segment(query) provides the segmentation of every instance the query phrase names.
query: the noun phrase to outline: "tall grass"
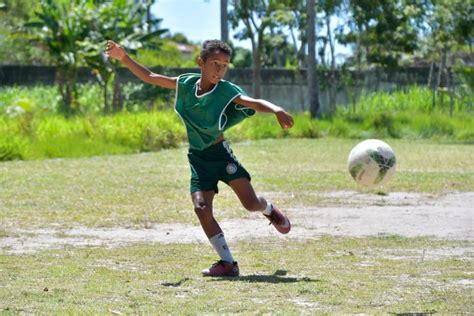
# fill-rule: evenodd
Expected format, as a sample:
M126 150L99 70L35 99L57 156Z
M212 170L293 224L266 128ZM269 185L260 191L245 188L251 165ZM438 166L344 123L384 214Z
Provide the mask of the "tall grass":
M127 110L114 115L104 116L100 114L100 91L96 85L82 85L80 99L82 114L68 119L58 114L56 105L59 99L55 88L39 86L30 88L18 87L0 89L0 160L29 159L38 159L60 157L73 157L153 151L176 146L186 141L186 134L181 122L172 109L149 112L142 111L134 112ZM474 143L474 121L473 110L470 106L455 99L454 110L450 117L449 106L440 100L433 107L431 90L419 87L412 87L406 91L392 92L364 93L355 105L348 108L340 106L333 116L320 119L311 119L308 113L294 113L295 125L291 130L282 130L273 115L260 114L229 130L226 136L233 140L276 138L292 137L297 138L314 138L328 136L351 138L386 138L431 139L453 142ZM138 87L127 87L131 92Z
M111 116L99 116L77 117L67 119L61 116L22 116L11 119L0 118L0 160L28 159L38 159L62 157L77 157L110 154L122 154L151 151L155 151L165 148L176 147L185 140L185 132L175 114L170 111L163 112L143 113L121 113Z

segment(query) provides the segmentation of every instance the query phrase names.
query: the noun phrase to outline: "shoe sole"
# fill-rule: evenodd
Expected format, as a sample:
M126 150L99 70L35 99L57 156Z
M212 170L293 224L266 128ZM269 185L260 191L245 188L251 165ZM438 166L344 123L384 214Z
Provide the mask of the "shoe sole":
M291 229L291 224L289 220L287 219L286 218L287 222L286 225L275 225L271 224L277 229L277 231L283 234L288 234Z

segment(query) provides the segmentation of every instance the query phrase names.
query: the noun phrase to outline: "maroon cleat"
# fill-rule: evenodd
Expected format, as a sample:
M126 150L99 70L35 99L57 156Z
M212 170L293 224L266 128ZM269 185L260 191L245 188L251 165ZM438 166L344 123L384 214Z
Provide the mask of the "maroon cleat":
M270 215L263 215L266 217L270 220L270 224L272 224L279 232L283 234L287 234L289 232L291 228L291 224L288 218L279 211L279 209L272 205L272 211Z
M239 268L237 262L230 263L230 262L219 260L219 261L215 263L209 268L202 271L203 276L219 277L223 277L227 276L230 277L235 277L239 276Z

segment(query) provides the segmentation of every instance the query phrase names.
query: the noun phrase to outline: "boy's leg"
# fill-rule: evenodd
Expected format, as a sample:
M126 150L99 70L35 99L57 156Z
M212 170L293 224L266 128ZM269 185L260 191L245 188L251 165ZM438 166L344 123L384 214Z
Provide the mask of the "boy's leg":
M223 232L213 216L213 201L215 193L214 191L198 191L191 194L194 210L207 237L210 238L219 234Z
M221 259L211 267L202 271L204 276L238 276L239 272L238 265L234 260L226 242L223 232L213 215L213 209L212 205L215 192L213 191L198 191L191 194L195 212L207 237L217 252Z
M278 208L269 203L262 197L257 196L249 179L244 177L229 181L228 183L238 197L242 204L247 210L252 211L261 211L270 221L279 232L285 234L289 232L291 228L291 224L287 217L280 212Z

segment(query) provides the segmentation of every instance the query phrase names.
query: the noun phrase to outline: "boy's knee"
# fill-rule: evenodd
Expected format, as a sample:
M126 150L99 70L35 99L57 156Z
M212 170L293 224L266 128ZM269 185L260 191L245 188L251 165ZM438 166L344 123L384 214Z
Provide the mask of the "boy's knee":
M211 213L212 210L208 207L204 206L202 207L194 207L194 212L199 216L203 216L203 215Z
M212 208L206 203L204 199L195 199L197 200L193 200L194 208L194 212L199 216L204 216L208 214L212 213Z

